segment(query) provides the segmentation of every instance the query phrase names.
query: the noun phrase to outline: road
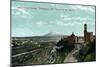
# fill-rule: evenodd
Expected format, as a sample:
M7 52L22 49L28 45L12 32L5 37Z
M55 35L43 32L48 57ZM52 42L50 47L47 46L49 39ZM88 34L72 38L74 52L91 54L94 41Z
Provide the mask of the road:
M67 56L64 61L64 63L74 62L78 62L78 61L74 56L75 54L79 52L80 48L80 45L78 44L74 44L76 45L74 50L71 51Z

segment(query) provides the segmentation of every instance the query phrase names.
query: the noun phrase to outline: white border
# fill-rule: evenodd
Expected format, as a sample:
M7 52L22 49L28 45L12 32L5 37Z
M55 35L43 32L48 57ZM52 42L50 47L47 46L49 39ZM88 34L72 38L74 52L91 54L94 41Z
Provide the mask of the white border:
M10 67L10 0L0 0L0 67ZM97 49L96 47L97 51L97 55L96 55L97 57L96 62L91 62L79 63L75 63L61 64L46 65L42 65L34 66L35 67L67 67L65 66L70 67L98 67L98 66L100 62L100 41L99 43L100 39L99 40L100 36L100 29L99 31L100 27L100 6L99 8L100 4L99 0L33 0L33 1L48 2L62 3L77 4L83 4L92 5L96 5L96 35L97 45L96 43ZM34 67L32 66L26 66L29 67Z

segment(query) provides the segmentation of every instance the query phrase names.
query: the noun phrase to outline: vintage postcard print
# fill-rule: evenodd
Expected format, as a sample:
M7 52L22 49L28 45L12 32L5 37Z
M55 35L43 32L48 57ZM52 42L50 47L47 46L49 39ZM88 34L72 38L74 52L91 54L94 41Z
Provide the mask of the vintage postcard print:
M95 32L96 20L95 16L96 12L96 8L95 5L85 5L73 4L55 3L34 2L24 1L12 1L11 10L11 65L14 66L20 66L35 65L54 64L68 63L85 62L96 61L96 36Z

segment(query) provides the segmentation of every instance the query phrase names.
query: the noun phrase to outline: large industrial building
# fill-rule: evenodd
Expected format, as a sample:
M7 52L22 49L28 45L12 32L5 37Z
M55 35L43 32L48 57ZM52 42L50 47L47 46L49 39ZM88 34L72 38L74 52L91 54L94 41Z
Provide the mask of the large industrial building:
M84 24L84 36L75 36L74 32L71 32L73 33L69 36L65 38L63 39L65 39L70 43L87 43L85 44L93 42L94 38L95 40L95 35L94 37L93 32L88 32L87 29L87 24Z

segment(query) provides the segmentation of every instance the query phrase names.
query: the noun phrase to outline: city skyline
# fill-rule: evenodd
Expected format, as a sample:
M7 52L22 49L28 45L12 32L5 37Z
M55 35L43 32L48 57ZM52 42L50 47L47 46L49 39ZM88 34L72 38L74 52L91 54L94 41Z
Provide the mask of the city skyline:
M12 36L22 36L20 37L27 36L41 36L46 34L50 32L52 32L60 34L69 35L73 32L75 33L75 35L83 36L84 28L83 24L87 24L87 30L91 32L95 35L95 6L88 6L84 5L86 6L80 5L67 5L61 4L45 3L46 4L42 3L26 2L14 2L13 0L12 5ZM42 9L45 7L48 8L54 8L55 10ZM37 10L37 8L40 8L41 6L42 10L41 9ZM66 9L66 11L62 10L60 9Z

